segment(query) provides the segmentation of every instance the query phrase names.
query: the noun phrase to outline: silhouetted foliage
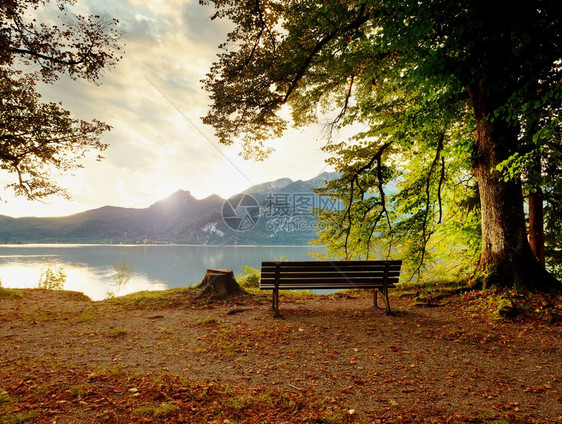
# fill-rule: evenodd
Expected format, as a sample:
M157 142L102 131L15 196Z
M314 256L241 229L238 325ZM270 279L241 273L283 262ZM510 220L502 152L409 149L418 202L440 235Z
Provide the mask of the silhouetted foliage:
M100 141L100 135L111 127L99 121L88 122L71 118L70 113L57 104L41 102L36 82L52 83L64 74L74 79L85 79L96 83L104 70L113 65L119 60L120 36L116 29L117 21L98 16L84 16L72 14L71 7L75 0L44 1L40 0L5 0L0 5L0 169L16 175L15 182L7 187L30 199L40 198L56 193L65 194L50 175L54 167L64 172L79 166L78 160L91 150L103 151L107 146ZM57 24L52 24L50 19L41 20L40 16L55 17L54 5L57 9Z

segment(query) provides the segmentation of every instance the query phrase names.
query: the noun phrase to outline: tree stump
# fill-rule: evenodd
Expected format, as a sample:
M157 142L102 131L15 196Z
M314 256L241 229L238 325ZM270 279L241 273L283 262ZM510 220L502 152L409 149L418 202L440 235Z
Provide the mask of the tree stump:
M232 296L248 294L236 281L232 270L220 269L207 269L206 273L201 282L195 287L201 290L196 297L196 299L200 299L202 297L207 297L211 299L225 299Z

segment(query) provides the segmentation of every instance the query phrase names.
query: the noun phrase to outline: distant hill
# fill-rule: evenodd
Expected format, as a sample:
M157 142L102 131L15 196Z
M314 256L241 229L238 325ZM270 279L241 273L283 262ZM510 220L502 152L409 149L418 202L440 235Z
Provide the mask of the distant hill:
M196 244L305 244L316 236L315 223L312 208L320 207L320 199L311 189L321 186L322 181L337 178L336 173L324 173L308 181L295 181L285 178L253 186L228 202L216 194L203 199L197 199L188 191L180 190L165 199L158 201L147 208L141 209L107 206L64 217L48 218L16 218L0 215L0 242L5 243L173 243ZM246 223L237 230L238 221ZM236 199L244 200L238 204ZM225 213L228 219L222 219Z

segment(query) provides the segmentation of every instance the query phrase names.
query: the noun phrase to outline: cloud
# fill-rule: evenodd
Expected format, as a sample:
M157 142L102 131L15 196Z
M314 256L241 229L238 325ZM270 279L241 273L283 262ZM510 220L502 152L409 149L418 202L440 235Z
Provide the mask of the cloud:
M200 83L216 56L218 45L223 42L230 27L228 22L208 19L214 9L198 5L198 1L168 0L88 0L75 3L82 13L102 14L119 20L126 44L124 57L113 70L105 74L99 86L86 82L62 78L56 84L39 87L46 101L59 101L77 117L88 120L95 118L111 124L114 130L104 135L103 141L110 145L102 162L95 161L93 155L85 159L84 168L76 171L73 176L60 177L61 184L68 187L73 199L70 203L59 199L48 199L47 204L29 203L12 199L0 209L0 213L15 216L30 215L47 216L62 215L109 204L120 206L144 207L180 189L190 190L197 197L205 197L213 193L228 196L257 183L283 177L309 179L322 171L324 154L320 151L321 143L313 141L320 133L314 129L303 131L291 130L283 139L272 142L278 150L269 160L259 163L245 161L239 156L240 146L220 146L213 135L213 129L203 125L199 117L205 115L209 100Z

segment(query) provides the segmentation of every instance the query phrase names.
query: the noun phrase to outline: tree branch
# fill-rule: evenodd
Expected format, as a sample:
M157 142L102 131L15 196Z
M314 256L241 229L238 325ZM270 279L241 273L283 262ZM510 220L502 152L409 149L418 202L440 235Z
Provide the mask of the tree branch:
M348 109L349 101L351 97L354 84L355 75L351 75L349 84L348 89L345 96L344 103L343 107L341 109L338 114L333 121L329 123L329 128L330 126L327 144L330 144L332 137L333 132L335 127L339 122L345 115Z
M349 31L358 29L369 20L369 16L364 14L366 9L366 5L362 4L357 17L354 21L343 27L340 31L336 30L331 33L319 41L314 47L307 57L303 64L297 72L290 85L284 97L283 102L286 102L302 78L312 62L317 53L318 53L331 41L340 33L345 33Z
M426 199L426 205L424 213L424 217L422 227L422 242L423 242L420 261L416 269L412 274L409 281L417 274L420 277L421 270L425 257L427 243L428 243L432 233L427 234L427 225L431 200L430 193L431 178L435 168L439 162L444 145L444 133L440 135L437 146L436 153L427 175L425 191ZM441 203L440 194L439 195L440 221L441 219ZM440 176L439 187L441 186L442 180ZM443 167L441 175L443 174ZM438 192L440 193L440 187Z

